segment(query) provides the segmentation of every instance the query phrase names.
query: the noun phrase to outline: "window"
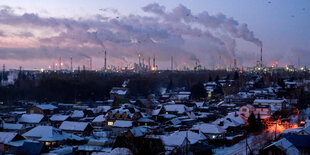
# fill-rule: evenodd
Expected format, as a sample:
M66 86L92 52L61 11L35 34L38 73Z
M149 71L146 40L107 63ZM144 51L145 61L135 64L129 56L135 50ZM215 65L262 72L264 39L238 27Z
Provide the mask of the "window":
M111 126L115 123L110 121L109 121L108 124L108 126Z

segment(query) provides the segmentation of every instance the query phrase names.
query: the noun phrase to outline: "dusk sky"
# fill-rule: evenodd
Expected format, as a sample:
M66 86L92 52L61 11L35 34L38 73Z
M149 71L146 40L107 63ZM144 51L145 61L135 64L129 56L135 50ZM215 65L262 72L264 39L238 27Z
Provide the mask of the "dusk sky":
M155 55L159 69L167 69L170 65L170 56L174 57L176 67L181 68L185 65L193 66L198 59L203 67L212 68L216 65L227 66L232 65L235 56L239 65L254 66L259 57L261 46L263 50L264 64L269 66L277 60L282 67L288 64L298 65L298 57L301 65L310 65L310 0L259 0L255 1L243 0L168 0L157 1L143 0L94 0L90 1L82 0L0 0L0 63L5 64L9 68L17 68L22 65L24 69L47 68L56 63L60 56L64 60L65 66L69 66L70 57L72 57L74 67L90 64L88 59L92 58L94 68L99 69L103 67L104 50L107 50L108 65L124 66L138 62L138 54L144 55L145 61Z

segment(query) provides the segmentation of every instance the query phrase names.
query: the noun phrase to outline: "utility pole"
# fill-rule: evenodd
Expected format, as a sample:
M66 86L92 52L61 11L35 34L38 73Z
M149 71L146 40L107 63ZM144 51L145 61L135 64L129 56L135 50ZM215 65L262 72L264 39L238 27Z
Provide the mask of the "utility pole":
M246 155L248 154L247 151L247 145L248 147L247 140L247 130L245 134L246 138Z

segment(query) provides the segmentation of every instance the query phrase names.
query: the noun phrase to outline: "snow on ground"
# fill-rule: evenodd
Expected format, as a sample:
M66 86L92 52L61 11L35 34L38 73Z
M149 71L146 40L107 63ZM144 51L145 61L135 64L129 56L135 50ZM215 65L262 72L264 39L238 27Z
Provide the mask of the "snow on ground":
M219 147L215 149L213 149L214 153L214 154L219 155L229 154L232 155L245 155L246 153L246 140L243 140L238 143L232 146L228 147L224 146L225 147ZM254 136L249 136L247 140L248 140L248 144L250 144L253 140Z

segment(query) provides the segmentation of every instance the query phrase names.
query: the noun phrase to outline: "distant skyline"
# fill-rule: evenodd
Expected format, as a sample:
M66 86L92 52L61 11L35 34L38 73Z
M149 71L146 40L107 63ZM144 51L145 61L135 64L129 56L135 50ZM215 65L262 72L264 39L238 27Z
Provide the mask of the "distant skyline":
M107 50L108 65L124 66L138 62L138 54L142 54L146 58L156 56L156 60L160 69L170 69L170 56L174 57L174 66L181 68L185 65L194 66L195 61L200 61L201 65L211 68L217 65L226 66L232 65L234 56L238 61L238 65L254 66L259 57L261 45L263 49L264 65L271 66L275 61L279 61L280 67L289 64L298 65L298 58L301 65L310 65L310 0L270 0L254 1L240 0L236 1L226 0L200 0L190 1L186 0L152 1L148 0L144 1L134 0L129 1L121 0L114 1L110 0L94 0L90 1L80 0L68 0L64 1L56 0L51 1L27 0L1 0L0 5L0 64L6 64L7 68L17 68L22 65L24 69L47 68L58 62L60 56L64 61L65 67L69 67L70 57L73 57L74 67L90 64L88 59L92 58L94 69L101 69L104 64L104 57L103 50Z

